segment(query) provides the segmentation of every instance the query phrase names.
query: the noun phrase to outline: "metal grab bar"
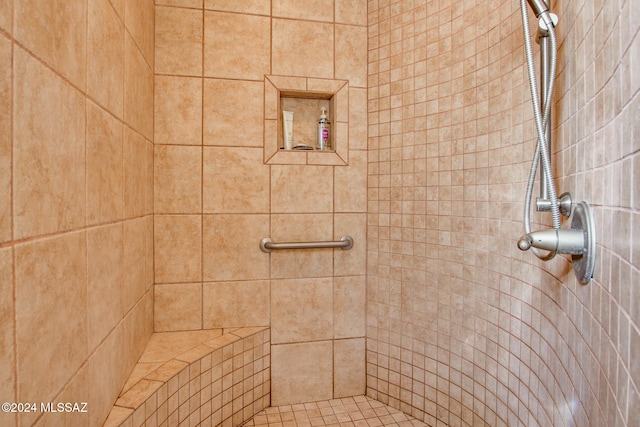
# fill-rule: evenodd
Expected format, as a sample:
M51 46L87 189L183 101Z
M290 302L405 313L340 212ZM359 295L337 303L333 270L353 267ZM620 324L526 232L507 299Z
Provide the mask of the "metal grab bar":
M270 238L263 238L260 243L260 248L263 252L268 253L272 252L274 250L297 249L306 249L329 248L341 248L344 250L348 250L353 247L354 241L352 237L347 235L341 237L340 241L301 242L296 242L276 243Z

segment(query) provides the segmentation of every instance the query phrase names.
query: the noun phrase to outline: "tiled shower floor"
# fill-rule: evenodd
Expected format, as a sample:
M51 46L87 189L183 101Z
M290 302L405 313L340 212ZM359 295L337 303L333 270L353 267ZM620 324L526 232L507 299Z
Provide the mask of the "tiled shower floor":
M249 427L304 427L337 426L372 427L383 426L418 427L426 426L428 425L382 403L364 396L354 397L309 403L265 408L242 426Z

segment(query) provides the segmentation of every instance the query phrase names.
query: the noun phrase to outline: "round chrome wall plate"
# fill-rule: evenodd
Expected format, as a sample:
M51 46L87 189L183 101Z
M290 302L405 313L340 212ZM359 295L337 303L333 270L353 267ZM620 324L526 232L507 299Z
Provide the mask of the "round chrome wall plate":
M593 217L592 211L589 205L586 201L582 201L575 206L571 226L572 229L582 229L584 237L584 250L582 255L573 255L572 258L574 271L578 280L583 284L588 284L593 277L595 267L596 253L596 240L595 223Z

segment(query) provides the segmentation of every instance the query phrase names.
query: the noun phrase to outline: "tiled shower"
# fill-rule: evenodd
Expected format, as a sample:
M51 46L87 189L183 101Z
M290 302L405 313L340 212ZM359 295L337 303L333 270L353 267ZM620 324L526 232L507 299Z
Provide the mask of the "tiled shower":
M517 249L528 169L535 141L518 1L386 0L155 0L1 0L0 5L0 394L2 402L90 402L88 414L0 413L1 425L101 425L153 333L261 326L270 326L271 405L292 405L365 395L435 426L633 426L640 417L640 246L640 3L634 0L554 1L551 7L558 15L559 60L552 155L558 188L592 204L597 222L598 255L594 281L579 285L566 255L545 264ZM317 153L272 153L266 148L276 126L270 81L299 93L342 85L348 95L337 107L346 113L333 130L347 133L337 162ZM355 237L354 249L261 253L258 243L266 236L278 241L334 240L345 234ZM536 213L535 222L547 227L550 219Z

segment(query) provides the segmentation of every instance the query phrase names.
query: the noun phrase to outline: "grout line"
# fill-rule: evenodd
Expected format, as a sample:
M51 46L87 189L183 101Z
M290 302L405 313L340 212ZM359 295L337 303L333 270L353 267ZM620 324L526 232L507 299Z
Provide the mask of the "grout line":
M201 110L200 114L201 124L200 144L201 148L200 194L200 284L201 293L200 296L200 328L204 329L205 306L204 287L204 266L205 262L204 233L205 222L204 207L204 195L205 143L205 127L204 113L205 105L205 63L206 45L205 34L206 30L205 7L205 0L202 0L202 31L201 38L202 42L201 53L201 68L200 72L201 92Z

